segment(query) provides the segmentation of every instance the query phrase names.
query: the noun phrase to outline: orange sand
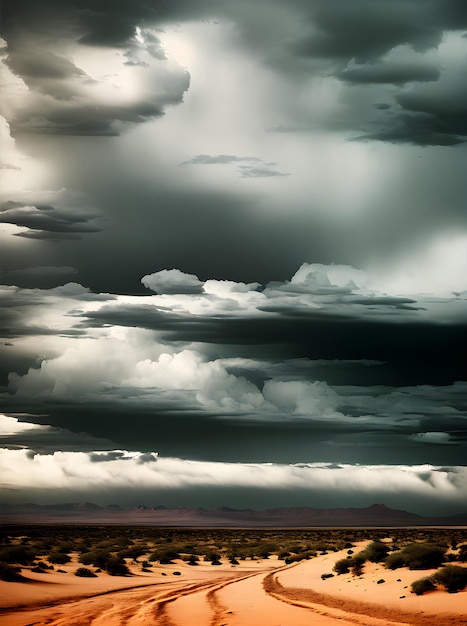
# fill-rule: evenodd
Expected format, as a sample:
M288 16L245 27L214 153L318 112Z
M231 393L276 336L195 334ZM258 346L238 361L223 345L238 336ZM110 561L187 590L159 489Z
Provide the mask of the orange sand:
M227 563L217 567L203 563L194 568L180 561L173 565L152 567L152 572L142 573L138 565L131 566L134 576L122 578L100 573L98 578L79 578L72 575L78 564L61 566L67 573L35 574L22 570L32 582L24 583L0 582L0 626L142 626L408 626L460 626L467 623L467 591L454 594L437 591L418 597L410 593L410 582L431 572L400 570L388 571L380 565L365 564L362 576L357 578L349 574L321 580L321 574L330 573L335 562L347 554L343 552L319 556L287 567L273 558L261 561L242 561L240 565L233 566ZM180 571L182 576L173 576L174 571ZM386 582L377 584L381 577Z

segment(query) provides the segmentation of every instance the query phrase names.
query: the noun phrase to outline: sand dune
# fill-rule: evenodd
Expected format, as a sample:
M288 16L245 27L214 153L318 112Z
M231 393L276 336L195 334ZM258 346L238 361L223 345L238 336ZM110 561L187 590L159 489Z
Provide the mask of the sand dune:
M151 572L143 573L136 564L132 566L134 576L122 578L100 574L98 578L82 579L72 575L77 565L65 566L67 573L27 574L31 583L0 583L1 603L0 626L133 626L317 626L459 626L466 623L467 591L454 594L438 591L418 597L410 593L410 583L427 573L402 570L387 571L380 565L366 564L361 578L348 574L322 580L321 574L330 572L335 561L343 556L343 552L319 556L310 560L287 566L274 559L258 561L242 561L240 565L211 566L203 563L194 568L180 561L168 566L154 566Z

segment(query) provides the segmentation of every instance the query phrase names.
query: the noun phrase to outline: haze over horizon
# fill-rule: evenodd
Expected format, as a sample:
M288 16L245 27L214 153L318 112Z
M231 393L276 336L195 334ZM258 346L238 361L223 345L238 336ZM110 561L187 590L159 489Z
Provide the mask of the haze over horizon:
M0 176L1 323L0 362L0 467L3 502L55 503L80 500L106 504L262 508L285 506L364 507L376 502L426 515L446 515L467 512L467 380L464 354L467 336L466 96L467 6L463 0L259 0L255 2L216 0L99 0L4 0L1 29Z

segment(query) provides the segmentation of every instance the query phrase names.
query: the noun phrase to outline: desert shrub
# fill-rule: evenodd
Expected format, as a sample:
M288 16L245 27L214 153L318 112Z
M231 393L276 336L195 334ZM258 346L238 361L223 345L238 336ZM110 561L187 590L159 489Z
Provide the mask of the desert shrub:
M60 552L56 552L54 551L49 554L47 558L50 563L62 565L67 563L71 561L71 557L67 554Z
M412 582L411 587L412 592L418 595L423 595L425 592L434 590L436 588L430 577L425 577L420 579L419 579Z
M338 560L335 564L333 570L338 574L342 574L349 573L351 569L356 571L355 572L357 576L361 573L361 569L366 559L362 555L362 553L342 559Z
M394 570L405 566L405 559L401 552L395 552L395 553L388 555L385 560L385 567L388 569Z
M149 551L147 546L141 545L134 545L121 551L120 550L120 555L125 558L130 558L136 560L141 556Z
M352 566L351 571L352 575L354 576L358 576L362 575L363 571L363 563L359 562L361 561L356 561L356 563Z
M19 567L13 566L7 563L0 562L0 580L8 582L21 582L27 580L20 574L21 570Z
M193 554L192 554L188 557L187 562L187 564L191 566L196 566L198 565L199 557Z
M424 543L416 543L407 545L402 551L406 566L413 570L416 569L420 569L437 568L443 563L445 555L445 549L437 545Z
M389 547L384 543L377 541L372 541L360 554L360 555L371 562L376 563L383 561L387 556L389 551Z
M72 544L68 543L60 543L52 550L50 551L66 554L69 552L74 550L74 546ZM47 553L50 550L46 550Z
M84 565L92 565L97 568L104 570L111 575L116 576L125 576L131 574L122 556L120 555L114 555L105 550L96 550L87 553L81 554L78 561Z
M463 562L467 562L467 544L464 544L460 546L457 558L458 561Z
M447 565L432 575L431 580L437 584L443 585L449 593L454 593L463 590L467 585L467 568L453 565Z
M352 566L351 561L353 559L349 559L345 558L337 561L334 566L333 569L338 575L342 574L349 573Z
M81 554L78 561L84 565L92 565L97 568L105 569L106 564L111 555L109 551L101 549L97 549L92 551Z
M163 549L161 550L157 550L152 553L147 559L152 562L158 561L162 564L172 564L174 559L180 558L180 554L173 550L169 550Z
M401 551L394 553L386 558L385 563L389 569L395 569L401 566L405 566L412 570L436 568L440 566L445 559L445 548L438 545L425 543L413 543L404 547Z
M93 577L97 577L97 574L85 567L81 567L76 570L75 575L75 576L82 577L90 578Z
M334 574L330 573L326 573L328 574L322 574L321 577L322 580L325 580L329 578L334 577Z
M35 560L35 556L34 552L30 549L26 547L20 546L9 546L0 550L0 561L5 563L14 564L27 565L31 563Z
M105 565L104 568L107 573L112 576L125 576L130 575L130 571L125 562L121 557L114 555L110 556Z

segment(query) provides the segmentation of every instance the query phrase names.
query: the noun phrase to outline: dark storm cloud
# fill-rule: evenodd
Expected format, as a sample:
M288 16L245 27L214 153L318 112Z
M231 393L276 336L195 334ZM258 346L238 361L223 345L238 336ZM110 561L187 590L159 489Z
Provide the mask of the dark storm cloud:
M70 236L77 236L88 233L99 232L102 228L96 215L81 209L63 208L48 206L31 206L14 203L14 207L8 202L0 206L0 223L7 223L30 229L25 232L16 234L20 236L34 238L66 238Z
M384 361L384 365L369 375L372 380L394 384L448 383L464 378L467 373L457 348L463 337L467 338L467 328L465 324L441 325L437 323L391 323L387 320L344 318L312 311L282 310L278 317L270 318L246 317L239 319L227 315L210 318L202 318L159 308L150 305L127 307L120 305L104 307L98 311L86 313L89 322L81 322L84 327L99 324L114 324L131 327L135 326L162 332L164 337L171 341L200 342L217 345L236 345L236 354L246 356L255 355L278 359L304 357L311 359L366 359ZM438 366L442 361L443 369Z
M121 133L122 125L129 123L138 124L151 118L163 116L166 106L181 102L183 93L187 89L189 81L188 76L184 74L178 83L173 85L173 90L169 90L157 99L153 99L149 96L135 103L108 105L96 103L93 107L91 98L87 106L78 105L70 96L69 104L63 104L57 101L49 105L41 118L34 115L34 108L37 103L32 103L30 108L23 108L11 122L12 131L16 133L22 132L84 136L97 136L108 137L117 136Z
M310 57L319 56L331 59L349 61L353 59L360 63L375 60L397 46L408 44L418 51L423 51L439 44L444 30L459 29L467 26L467 9L463 0L395 0L355 0L350 3L339 0L316 0L310 3L298 2L303 11L309 14L314 28L312 33L295 42L293 48L297 55Z
M58 449L65 451L87 451L111 449L116 445L107 438L98 438L83 432L74 433L59 427L32 425L28 420L29 416L22 414L20 420L12 416L1 416L0 417L0 448L15 449L29 448L40 454L49 454ZM3 422L7 422L5 428Z
M457 30L467 27L467 5L459 0L346 0L173 1L5 0L6 80L16 90L5 109L17 146L5 123L0 129L8 141L5 162L24 167L3 172L21 188L40 189L42 175L60 192L10 194L1 208L0 219L21 229L3 227L0 235L10 248L7 280L19 286L3 288L2 405L13 413L30 412L24 422L43 424L44 430L14 430L2 440L9 449L3 463L13 482L27 473L60 499L69 486L89 500L89 475L103 491L111 473L111 493L138 499L173 478L180 493L167 488L168 501L219 497L251 499L260 473L272 486L265 499L338 498L370 497L385 501L406 486L402 500L442 498L452 492L455 503L465 502L465 493L454 486L465 474L435 468L413 469L413 463L465 464L467 438L466 367L460 347L465 343L465 178L458 150L351 144L346 138L423 146L452 146L465 140L465 41ZM317 481L317 488L303 497L297 474ZM300 132L297 136L273 135L266 130L277 125ZM369 273L338 265L319 266L317 262L366 264ZM180 458L219 462L220 466L194 467ZM72 283L50 289L77 268L72 278L94 290ZM170 57L178 54L192 71L193 79ZM349 467L345 463L388 464L391 468ZM64 474L63 483L53 485L51 467ZM372 259L383 264L369 284ZM371 473L377 484L368 496L367 477ZM239 464L270 463L251 470ZM340 472L350 481L335 487ZM161 120L168 107L186 101ZM302 463L286 469L275 464ZM324 461L321 469L306 461ZM322 468L330 479L318 480Z
M411 82L425 82L436 81L440 76L440 71L437 67L424 63L414 63L415 62L390 62L367 64L360 66L348 67L337 75L340 79L351 83L370 84L383 84L387 83L401 85Z
M3 35L7 41L8 49L5 59L10 70L24 81L28 89L23 95L20 107L13 113L9 113L9 120L13 133L37 133L88 136L118 136L126 124L137 124L163 115L167 106L180 103L189 84L189 74L176 65L167 60L154 33L142 31L144 44L135 37L135 25L143 18L137 7L108 5L95 10L85 2L81 7L54 2L42 4L39 13L33 3L26 2L12 5L7 1L4 13ZM130 98L121 95L121 85L115 84L114 65L108 75L90 76L72 60L73 52L69 47L80 43L108 47L123 47L121 65L134 68L133 88ZM101 91L104 84L108 94ZM148 64L146 57L153 62ZM123 14L118 14L119 7Z
M383 56L399 46L407 46L418 53L435 48L441 43L445 31L467 28L467 10L463 0L412 0L408 1L376 0L359 0L344 4L339 0L315 0L311 3L295 0L287 5L289 14L296 14L301 26L300 33L284 23L281 3L274 0L264 1L254 8L241 3L199 1L195 3L182 1L168 5L157 1L139 2L92 3L86 0L71 4L54 2L41 3L41 12L31 0L5 2L4 34L11 45L9 66L33 88L69 101L70 106L48 105L40 121L32 115L32 103L12 120L12 128L17 132L112 136L121 133L122 124L135 123L163 115L166 106L181 101L189 79L182 75L167 88L167 92L124 106L99 105L99 109L70 104L77 88L73 81L87 81L83 71L61 55L40 49L37 56L26 53L24 46L19 45L22 35L18 25L24 23L31 31L41 36L60 24L61 31L81 43L101 47L122 47L128 57L127 63L145 68L146 62L137 55L136 27L163 26L169 21L226 17L236 22L242 42L279 72L293 72L301 67L304 58L314 63L313 72L331 74L353 85L403 84L419 81L436 81L440 75L439 69L426 61L400 60L381 60ZM463 114L425 118L424 111L402 104L403 108L414 111L411 116L389 115L380 121L380 128L361 136L366 139L400 143L452 146L461 141L456 135L465 133L465 120ZM164 54L154 34L148 34L147 48L152 57L164 61ZM241 177L259 177L281 175L264 170L249 169ZM364 119L354 122L355 130L363 130ZM347 65L356 62L362 67ZM265 27L265 15L270 23Z
M0 279L4 285L15 285L22 288L34 288L49 289L63 284L64 280L77 275L78 271L76 268L68 266L42 266L38 265L37 267L30 267L0 272Z
M86 73L69 60L57 54L35 47L30 47L26 45L7 58L7 64L15 74L21 76L29 87L39 92L61 100L72 99L76 94L76 90L67 82L70 78L85 81L91 80Z
M6 272L1 272L2 279L7 276L12 279L18 278L21 279L48 278L46 277L60 277L72 275L78 272L76 268L65 266L38 266L36 267L31 267L13 270Z

